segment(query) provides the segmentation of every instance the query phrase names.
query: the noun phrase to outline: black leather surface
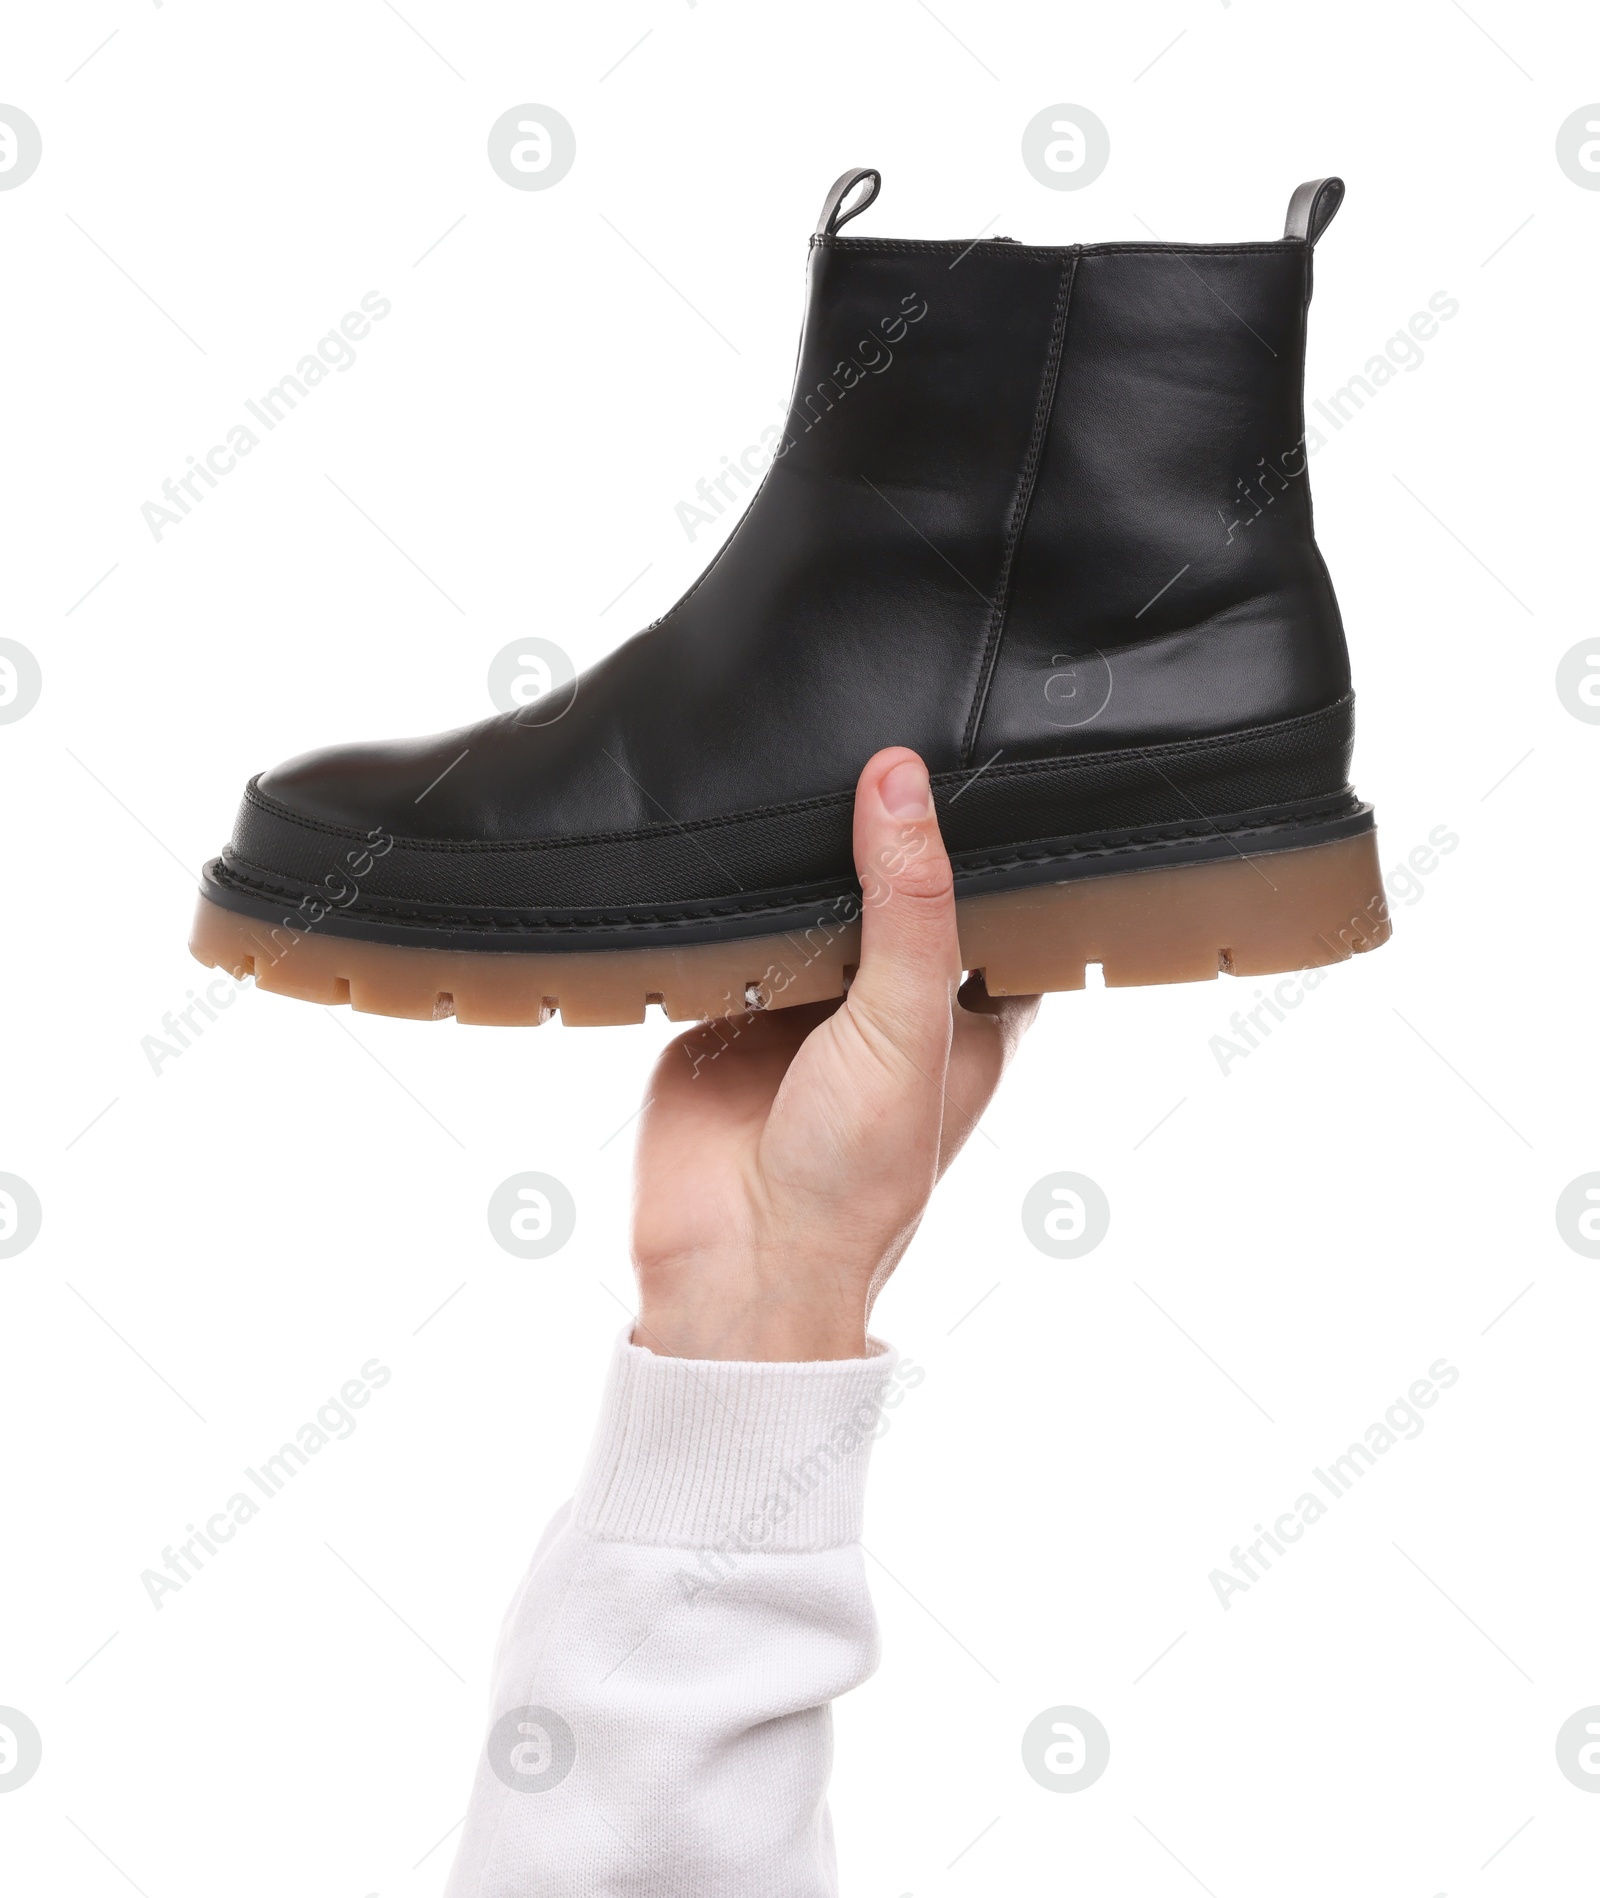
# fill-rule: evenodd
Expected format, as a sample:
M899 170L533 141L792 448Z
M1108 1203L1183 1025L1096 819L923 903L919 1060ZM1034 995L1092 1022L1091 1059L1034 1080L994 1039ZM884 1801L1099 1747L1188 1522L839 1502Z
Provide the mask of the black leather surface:
M1016 569L1000 656L977 738L976 754L1043 755L1064 743L1090 749L1248 725L1325 706L1350 689L1348 662L1338 609L1313 539L1302 400L1305 317L1302 245L1175 250L1152 245L1086 253L1076 271L1054 412ZM1060 733L1044 694L1065 660L1101 654L1110 679L1083 674L1108 700L1092 721Z
M1032 430L1065 255L983 244L951 271L958 246L900 246L838 239L813 243L809 304L785 452L710 569L671 613L585 674L571 709L557 722L528 727L512 713L432 739L340 749L293 760L264 774L262 790L317 819L362 829L381 820L405 835L499 839L602 832L696 819L846 788L875 749L899 742L918 748L934 771L955 766L1001 567L1010 507ZM418 804L415 799L466 747L469 754Z
M850 790L677 825L658 820L645 829L542 841L375 838L310 820L267 792L265 778L247 792L226 861L241 884L285 876L309 887L345 864L344 882L363 901L507 906L524 910L629 901L646 904L785 890L849 868ZM1226 817L1272 804L1336 796L1347 786L1353 707L1346 701L1323 712L1234 735L1033 761L997 762L985 770L942 772L933 782L950 851L991 853L1040 839L1079 836L1101 828Z
M588 909L670 915L707 902L787 901L794 891L850 877L848 803L861 764L882 745L913 745L935 772L954 850L999 863L1011 847L1147 824L1234 823L1267 806L1316 808L1346 791L1349 672L1337 610L1314 542L1300 437L1308 239L1228 246L1115 245L1047 250L1001 241L935 243L821 236L812 240L808 307L786 437L758 494L710 569L669 614L584 675L566 704L499 716L428 738L315 752L266 771L250 792L210 893L243 906L308 887L369 833L396 840L329 925L348 928L396 903L433 916L483 910L537 935L541 918Z

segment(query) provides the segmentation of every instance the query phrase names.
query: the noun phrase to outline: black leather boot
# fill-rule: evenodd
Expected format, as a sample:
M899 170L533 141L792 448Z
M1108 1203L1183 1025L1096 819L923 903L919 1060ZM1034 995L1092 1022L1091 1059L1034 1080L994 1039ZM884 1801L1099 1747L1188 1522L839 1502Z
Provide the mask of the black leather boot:
M704 575L666 616L580 677L527 707L437 736L311 752L251 780L228 848L205 868L193 953L280 992L384 1013L495 1022L640 1020L650 999L678 1020L839 995L856 954L860 894L850 855L852 785L870 753L895 743L926 759L956 877L964 961L998 994L1081 988L1091 961L1111 985L1262 973L1340 961L1388 936L1371 810L1348 785L1353 703L1342 621L1312 530L1302 399L1313 247L1343 198L1337 178L1297 189L1280 241L1028 247L1005 238L935 243L840 236L839 228L877 196L878 173L856 170L830 192L809 255L809 301L787 431L745 516Z

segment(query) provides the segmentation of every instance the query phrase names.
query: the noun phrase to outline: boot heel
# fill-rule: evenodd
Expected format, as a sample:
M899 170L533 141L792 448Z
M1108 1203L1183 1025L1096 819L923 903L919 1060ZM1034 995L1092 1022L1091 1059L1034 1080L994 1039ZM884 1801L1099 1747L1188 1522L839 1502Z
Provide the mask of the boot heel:
M1361 835L1277 853L1131 872L968 898L959 907L963 966L983 970L990 995L1054 992L1084 988L1086 964L1100 964L1108 987L1207 980L1221 973L1255 976L1333 964L1380 946L1392 933L1373 831Z

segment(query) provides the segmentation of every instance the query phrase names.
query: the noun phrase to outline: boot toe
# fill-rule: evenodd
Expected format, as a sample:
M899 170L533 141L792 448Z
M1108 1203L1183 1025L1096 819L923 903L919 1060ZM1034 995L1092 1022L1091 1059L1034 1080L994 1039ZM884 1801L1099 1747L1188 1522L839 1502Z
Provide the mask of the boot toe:
M472 836L471 815L446 793L454 768L470 750L480 728L471 727L415 739L342 745L299 754L262 773L246 787L229 844L205 873L208 890L270 905L295 902L328 903L353 913L376 899L426 903L437 894L459 902L461 891L433 887L458 856L461 838Z
M376 829L395 836L430 836L428 794L470 741L469 731L460 730L416 739L342 745L306 752L277 765L255 779L253 790L291 816L311 823L364 834Z

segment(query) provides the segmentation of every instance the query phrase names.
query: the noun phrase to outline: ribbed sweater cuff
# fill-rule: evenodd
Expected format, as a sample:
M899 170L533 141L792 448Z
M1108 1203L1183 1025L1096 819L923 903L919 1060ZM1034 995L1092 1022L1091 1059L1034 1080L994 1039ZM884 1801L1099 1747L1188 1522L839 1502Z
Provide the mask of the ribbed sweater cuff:
M859 1539L870 1445L883 1417L882 1401L897 1359L887 1346L872 1338L865 1359L806 1363L727 1362L670 1358L633 1345L625 1332L615 1351L595 1441L574 1502L573 1526L601 1539L687 1548L793 1552L836 1547Z

